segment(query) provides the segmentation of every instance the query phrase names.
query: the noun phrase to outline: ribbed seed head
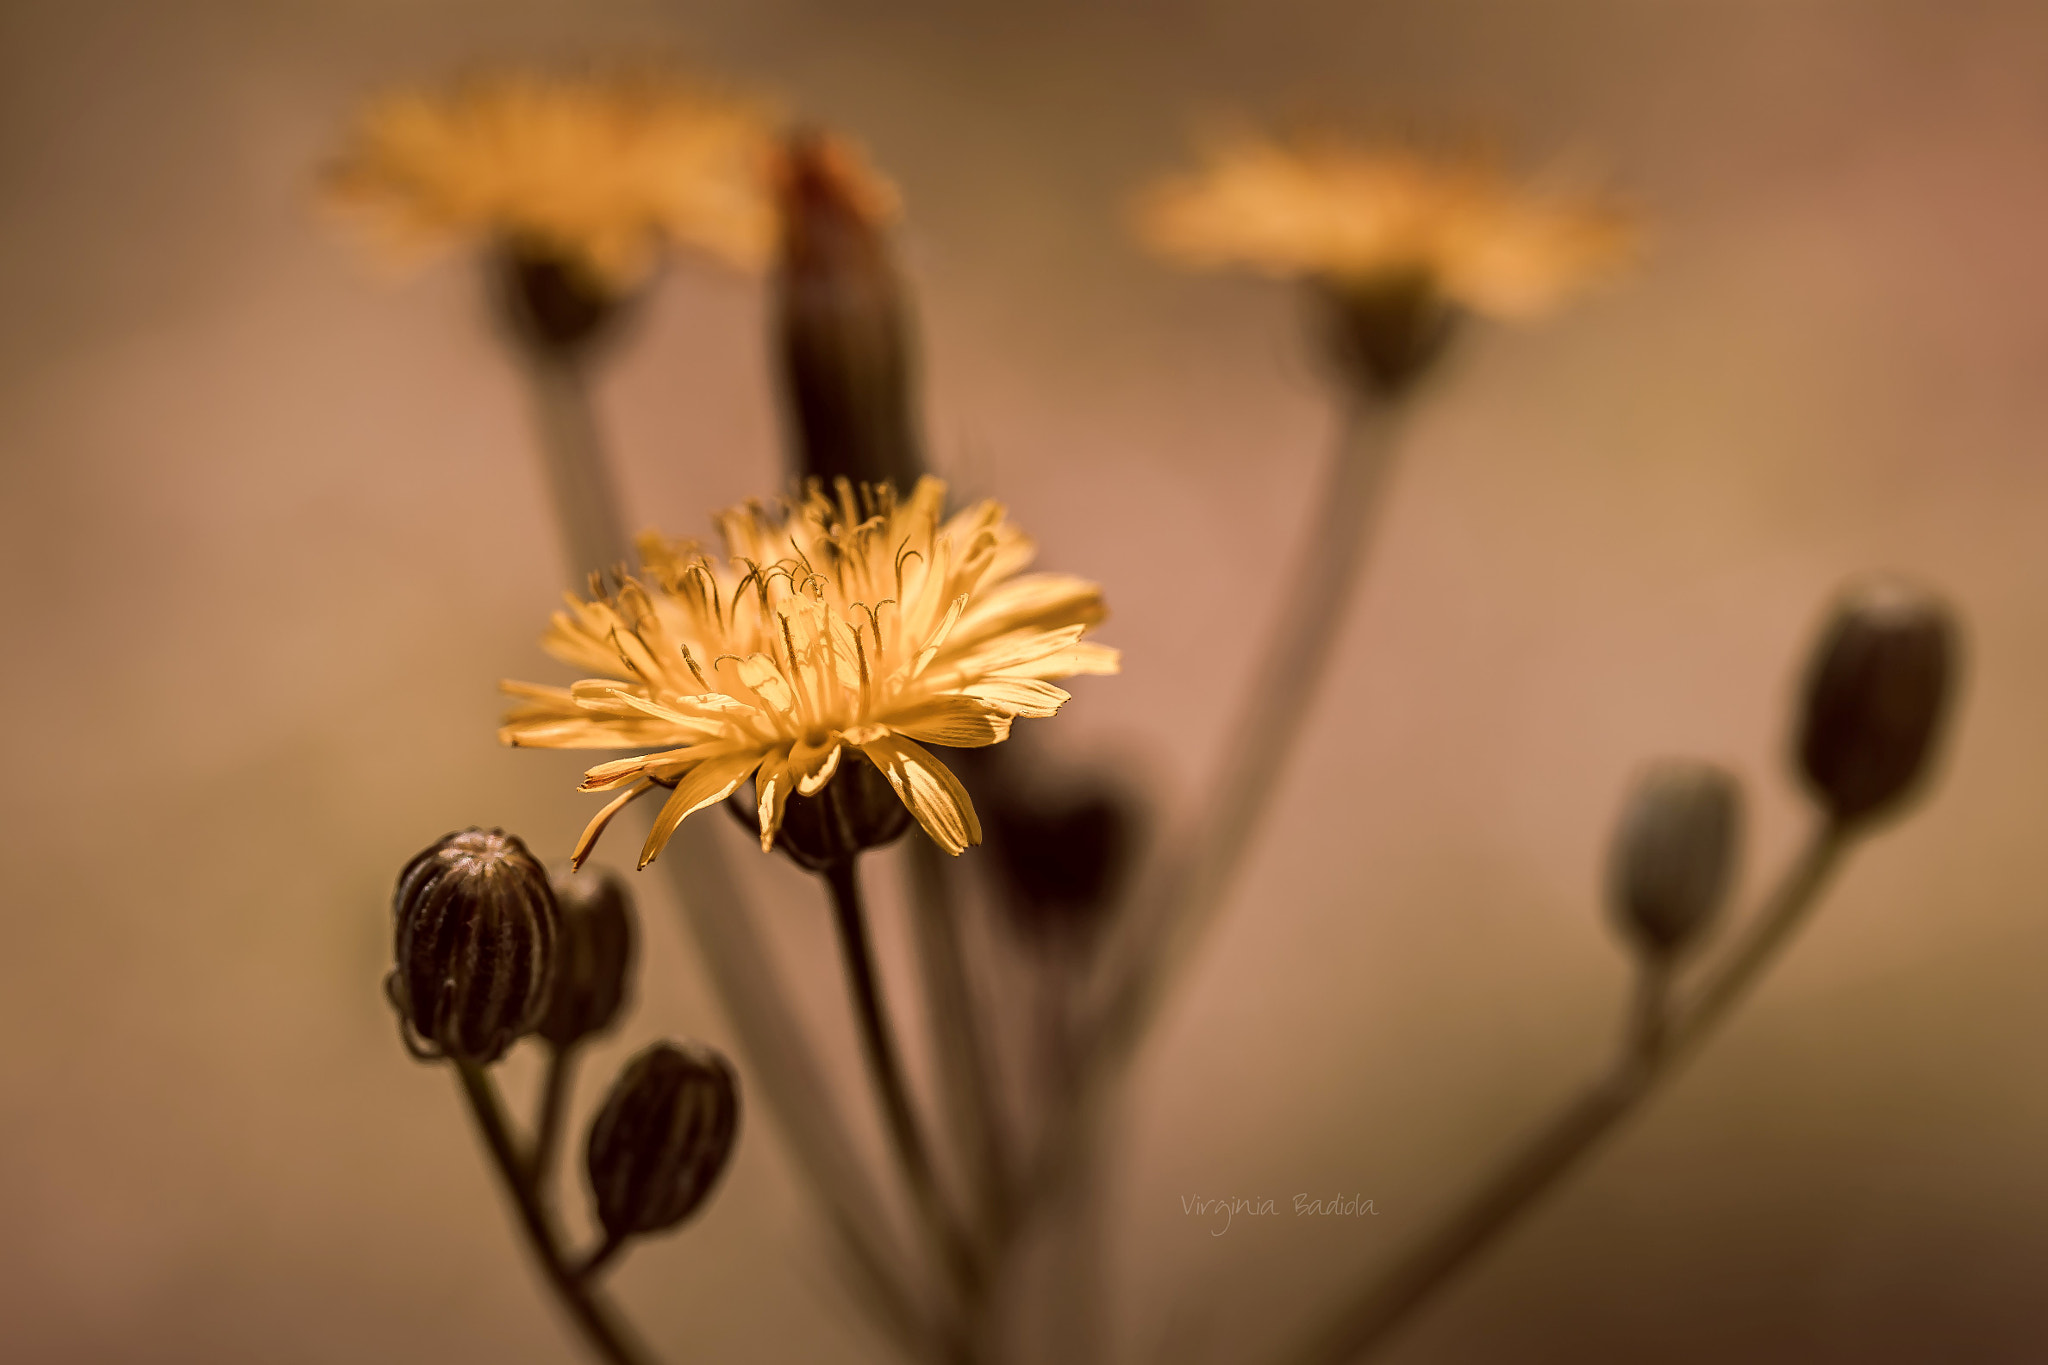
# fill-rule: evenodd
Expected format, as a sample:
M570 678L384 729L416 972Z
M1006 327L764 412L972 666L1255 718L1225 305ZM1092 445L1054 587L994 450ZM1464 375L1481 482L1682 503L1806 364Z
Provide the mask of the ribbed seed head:
M612 1240L667 1230L685 1221L704 1200L729 1161L740 1113L737 1079L724 1057L708 1048L663 1042L646 1049L627 1064L593 1123L587 1145L586 1162L598 1218Z
M604 1032L617 1020L629 995L636 946L631 899L621 879L610 871L561 869L553 876L552 886L560 913L557 965L548 1007L536 1032L559 1048Z
M1612 849L1609 880L1610 901L1614 919L1637 947L1654 956L1670 956L1698 943L1725 900L1738 860L1742 818L1741 787L1729 773L1710 764L1671 759L1648 768L1637 781L1627 800Z
M1948 710L1957 670L1958 628L1948 608L1931 593L1887 578L1858 585L1844 593L1824 631L1808 670L1796 756L1808 785L1838 823L1860 822L1886 813L1910 795L1925 775Z
M409 1048L422 1059L448 1058L480 1064L495 1061L518 1039L535 1029L547 1005L555 967L559 915L546 873L520 840L501 831L473 828L445 837L410 860L400 875L394 895L395 965L385 984Z

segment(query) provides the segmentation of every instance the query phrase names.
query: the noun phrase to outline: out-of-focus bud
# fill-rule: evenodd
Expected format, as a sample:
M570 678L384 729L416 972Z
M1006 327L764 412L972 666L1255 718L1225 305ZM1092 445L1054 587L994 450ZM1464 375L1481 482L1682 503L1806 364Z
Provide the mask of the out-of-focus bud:
M1733 776L1711 764L1669 759L1649 768L1639 777L1626 802L1612 850L1609 881L1610 901L1616 922L1638 947L1654 957L1672 956L1698 942L1724 902L1738 858L1742 818L1741 788Z
M787 800L782 824L776 835L774 847L806 870L819 871L869 850L888 846L910 829L913 817L875 764L855 752L847 752L831 780L814 795L792 794ZM727 801L728 807L743 826L758 835L758 804L751 783Z
M535 1030L548 1003L555 965L559 915L546 873L520 840L501 831L473 829L447 836L411 859L400 875L394 895L395 965L386 982L387 995L400 1014L402 1034L415 1057L485 1064L496 1060L519 1038Z
M667 1230L683 1222L699 1207L726 1166L733 1146L739 1117L737 1077L723 1056L708 1048L662 1043L646 1049L628 1062L590 1129L586 1158L598 1218L610 1241Z
M991 748L961 752L965 779L973 784L977 806L983 810L989 855L1000 870L1005 905L1015 926L1033 937L1084 944L1092 942L1119 901L1144 836L1145 807L1131 790L1098 772L1088 770L1052 771L1025 751L1008 755Z
M559 1049L608 1030L618 1017L628 995L635 950L635 936L630 896L620 878L609 872L561 869L551 881L561 915L557 965L548 1008L536 1032Z
M894 195L848 143L810 129L791 133L782 150L776 185L782 240L775 279L778 365L791 431L791 462L798 477L891 483L904 492L924 470L915 423L915 359L910 306L885 231L894 210Z
M500 315L518 343L535 353L557 359L573 359L582 355L609 330L620 314L623 299L576 264L557 255L515 242L502 243L489 257Z
M1854 585L1839 600L1808 668L1796 755L1808 784L1836 822L1846 824L1868 820L1892 809L1911 794L1925 773L1948 710L1957 667L1958 629L1950 610L1931 593L1891 578Z
M1312 301L1319 314L1327 351L1341 378L1374 399L1387 400L1400 397L1432 369L1454 334L1460 311L1435 285L1428 273L1420 270L1408 273L1391 273L1358 280L1323 279L1312 284Z

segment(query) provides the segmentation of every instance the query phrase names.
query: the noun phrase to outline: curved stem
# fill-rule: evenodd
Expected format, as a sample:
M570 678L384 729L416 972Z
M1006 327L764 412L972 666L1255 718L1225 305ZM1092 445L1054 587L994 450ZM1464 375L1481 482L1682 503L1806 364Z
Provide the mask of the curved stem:
M851 994L858 1020L863 1048L898 1163L919 1213L926 1224L949 1271L961 1288L971 1292L979 1275L974 1252L955 1221L939 1185L904 1076L899 1053L882 1001L854 858L847 858L829 865L821 874L829 886Z
M1336 647L1391 469L1400 405L1354 397L1323 485L1314 496L1315 522L1279 598L1279 616L1261 650L1216 774L1207 781L1208 802L1171 861L1126 915L1120 950L1106 955L1098 1053L1113 1062L1135 1045L1167 987L1222 904L1259 829L1282 771L1299 738Z
M466 1100L503 1181L516 1206L528 1245L560 1302L597 1353L611 1365L653 1365L654 1359L630 1332L607 1302L582 1282L568 1260L549 1213L527 1171L527 1165L510 1130L496 1086L484 1068L470 1063L455 1063Z
M1399 1328L1585 1159L1672 1072L1688 1050L1700 1042L1756 979L1801 923L1846 847L1846 830L1830 823L1819 830L1773 891L1740 943L1662 1029L1633 1027L1613 1068L1515 1151L1406 1256L1299 1349L1284 1358L1298 1365L1337 1365L1362 1359L1390 1340ZM1662 991L1661 985L1645 983L1646 992Z

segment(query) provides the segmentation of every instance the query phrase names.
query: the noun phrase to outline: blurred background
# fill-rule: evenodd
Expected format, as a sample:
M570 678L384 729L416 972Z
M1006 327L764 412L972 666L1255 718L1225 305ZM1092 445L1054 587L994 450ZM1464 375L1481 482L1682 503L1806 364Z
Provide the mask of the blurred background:
M1968 693L1932 800L1857 856L1805 936L1733 1025L1608 1151L1423 1318L1389 1358L1408 1362L2033 1360L2048 1349L2048 1090L2041 812L2048 799L2048 255L2048 12L2035 5L1802 0L964 5L357 0L298 6L78 2L0 14L0 550L10 573L4 944L0 957L0 1338L11 1361L567 1361L577 1349L540 1295L444 1072L405 1060L380 989L396 868L445 829L501 823L559 858L589 814L576 756L497 747L498 677L563 678L534 646L561 574L520 388L461 259L396 278L316 212L311 180L363 95L484 63L663 53L758 86L863 138L905 191L908 264L921 296L934 456L965 492L1001 495L1053 565L1105 583L1127 672L1082 686L1046 745L1115 759L1162 795L1202 781L1333 420L1286 290L1175 274L1144 259L1123 228L1127 196L1218 115L1495 129L1528 162L1598 169L1652 215L1656 249L1637 276L1538 331L1476 329L1414 423L1369 581L1260 853L1143 1059L1107 1190L1112 1332L1125 1358L1252 1360L1408 1238L1481 1164L1605 1057L1628 978L1597 898L1609 825L1636 765L1668 752L1720 759L1750 787L1752 897L1805 830L1783 758L1789 696L1820 611L1853 571L1900 568L1949 592L1971 631ZM683 264L662 279L599 394L636 521L696 533L714 508L781 483L759 284ZM635 1254L617 1289L676 1361L883 1360L844 1296L772 1126L755 1111L725 1186L688 1233ZM640 878L646 956L638 1009L581 1087L592 1104L621 1057L662 1033L730 1042L660 880ZM1221 1237L1183 1198L1369 1197L1376 1217L1237 1219ZM772 869L780 936L827 945L815 889Z

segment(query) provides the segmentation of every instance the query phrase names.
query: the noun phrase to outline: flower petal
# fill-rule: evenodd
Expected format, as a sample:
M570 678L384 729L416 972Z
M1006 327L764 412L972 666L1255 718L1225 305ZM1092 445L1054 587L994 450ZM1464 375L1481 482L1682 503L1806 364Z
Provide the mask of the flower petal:
M884 722L895 732L929 743L958 748L984 747L1007 739L1011 728L1012 714L972 697L955 695L935 698L901 712L883 717Z
M642 851L638 866L643 869L656 857L685 817L728 796L758 767L763 756L758 749L746 752L706 759L679 780L657 818Z
M598 838L614 817L634 800L656 785L650 778L635 785L605 806L589 823L579 837L570 857L572 868L580 868L591 852Z
M955 855L982 841L982 831L968 795L949 769L915 741L894 734L861 745L863 751L878 767L921 826L946 851Z

